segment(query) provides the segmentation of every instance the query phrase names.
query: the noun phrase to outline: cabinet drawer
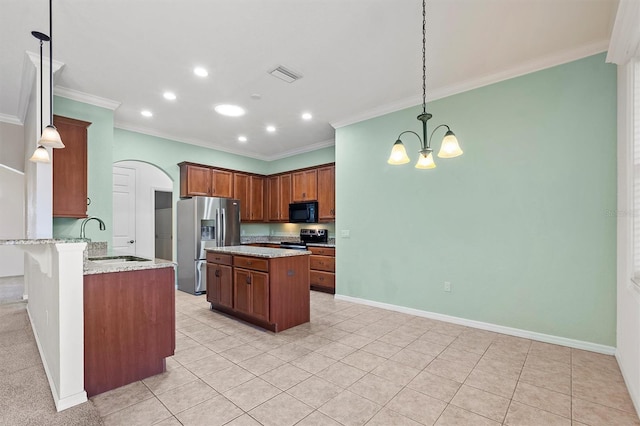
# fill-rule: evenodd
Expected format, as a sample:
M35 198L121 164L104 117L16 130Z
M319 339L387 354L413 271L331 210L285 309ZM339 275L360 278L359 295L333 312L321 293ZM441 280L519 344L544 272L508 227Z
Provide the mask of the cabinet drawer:
M207 262L227 265L231 265L232 264L231 260L232 256L231 255L209 252L207 252L206 257Z
M335 258L326 256L310 255L310 269L315 270L334 272L335 270Z
M315 271L311 270L310 273L310 285L314 286L327 287L325 288L335 289L335 274L330 272L325 272Z
M267 272L269 268L268 267L268 259L257 258L253 257L238 256L234 256L233 264L235 267L239 267L249 269L263 271Z
M308 246L307 249L316 255L329 256L334 256L335 258L335 248L331 247L320 247Z

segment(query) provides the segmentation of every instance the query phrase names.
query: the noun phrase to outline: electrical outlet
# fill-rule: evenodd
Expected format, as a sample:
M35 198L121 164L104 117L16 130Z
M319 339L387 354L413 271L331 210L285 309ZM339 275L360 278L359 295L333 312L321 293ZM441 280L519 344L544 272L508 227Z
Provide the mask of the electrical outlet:
M445 281L444 284L444 291L447 292L451 292L451 283L447 281Z

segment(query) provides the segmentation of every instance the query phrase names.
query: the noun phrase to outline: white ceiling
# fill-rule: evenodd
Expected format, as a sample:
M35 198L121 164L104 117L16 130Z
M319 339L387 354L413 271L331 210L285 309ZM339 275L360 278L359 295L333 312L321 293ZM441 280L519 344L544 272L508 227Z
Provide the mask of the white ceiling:
M66 64L56 75L57 90L109 99L121 103L115 110L116 127L133 130L262 159L274 159L332 144L334 127L421 103L421 54L422 4L415 0L57 0L53 1L54 59ZM617 0L428 0L427 8L427 98L433 99L606 50L617 7ZM0 0L0 120L11 122L21 120L19 107L25 51L38 52L38 41L29 34L33 30L49 33L47 0ZM279 64L303 74L303 78L290 85L266 73ZM234 103L245 107L247 114L239 118L222 117L212 110L218 103ZM208 78L195 77L192 70L197 64L210 70ZM175 92L178 98L170 103L161 96L166 89ZM310 111L314 117L309 123L299 118L302 111ZM267 124L277 125L278 131L269 135L265 130ZM146 118L139 114L142 109L152 110L154 117ZM238 143L237 136L246 134L248 142ZM260 94L261 100L252 100L251 94Z

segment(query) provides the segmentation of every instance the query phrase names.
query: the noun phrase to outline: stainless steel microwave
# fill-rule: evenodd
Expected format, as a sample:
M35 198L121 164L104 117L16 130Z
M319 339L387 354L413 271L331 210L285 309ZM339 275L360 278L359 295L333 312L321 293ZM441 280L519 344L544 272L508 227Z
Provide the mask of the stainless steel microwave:
M289 223L318 223L318 204L317 200L312 202L294 203L289 204Z

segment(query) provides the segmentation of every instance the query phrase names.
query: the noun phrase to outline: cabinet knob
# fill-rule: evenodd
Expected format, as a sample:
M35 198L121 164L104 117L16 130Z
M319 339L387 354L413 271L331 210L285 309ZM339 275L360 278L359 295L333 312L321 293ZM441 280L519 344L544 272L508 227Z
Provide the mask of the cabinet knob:
M220 277L220 270L218 269L216 270L215 271L215 275L216 277Z
M134 240L129 240L128 243L130 244L132 244L136 241Z
M252 276L248 275L246 277L246 284L250 285L251 283L251 277Z

